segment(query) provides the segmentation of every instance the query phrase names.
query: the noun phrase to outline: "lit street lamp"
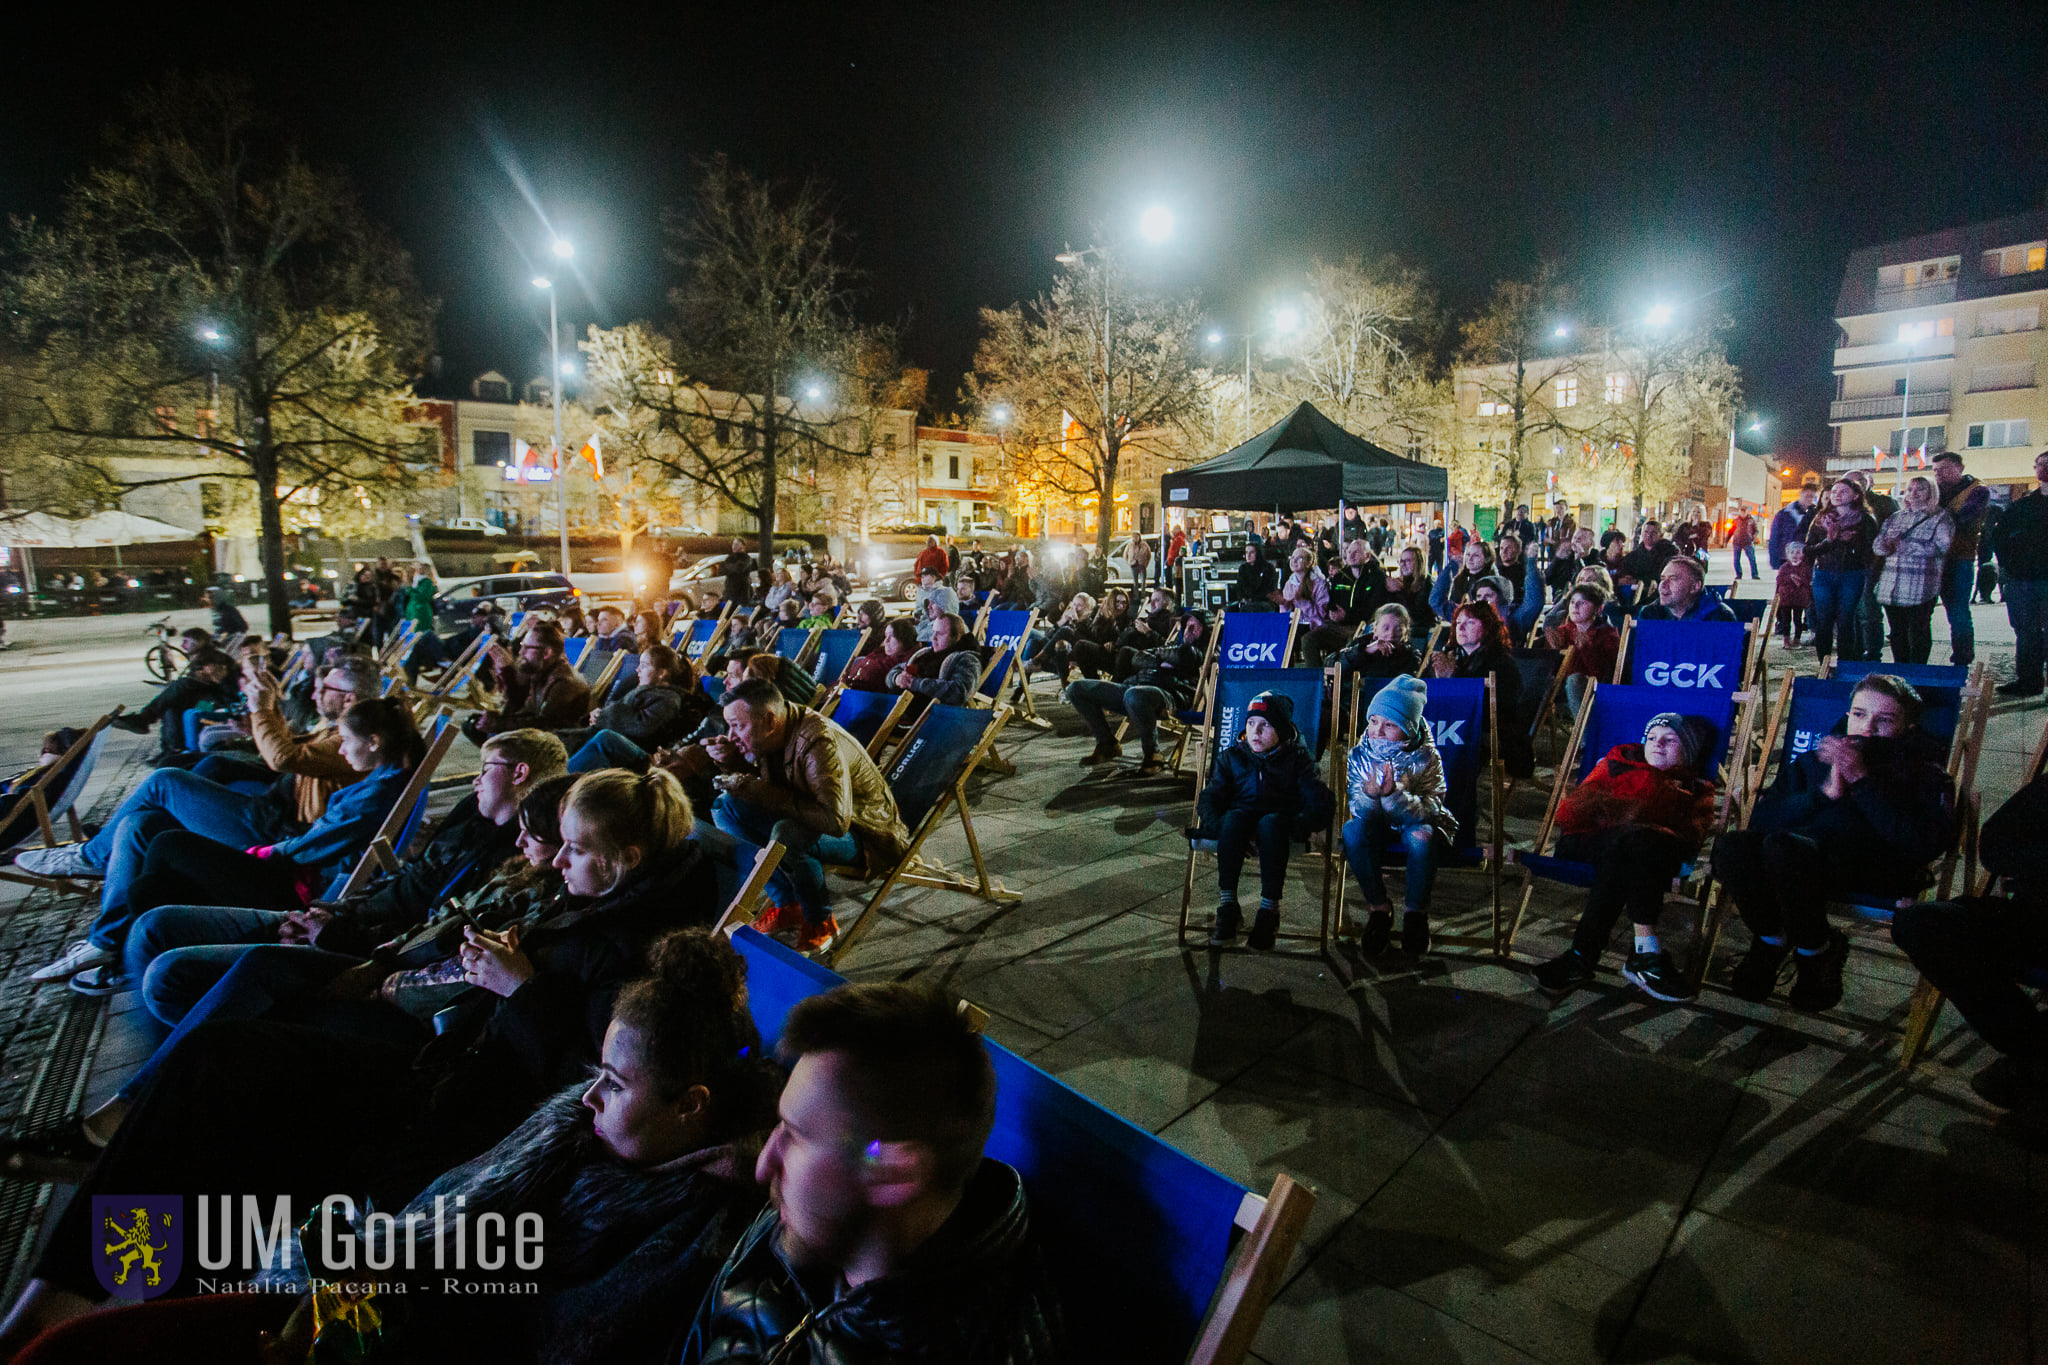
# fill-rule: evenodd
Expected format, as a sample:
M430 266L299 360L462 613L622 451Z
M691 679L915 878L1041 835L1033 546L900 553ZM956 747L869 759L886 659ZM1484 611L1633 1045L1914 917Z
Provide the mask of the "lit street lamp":
M555 499L557 507L561 572L567 577L571 567L564 487L566 474L560 400L563 375L567 373L559 357L558 293L552 280L545 276L535 276L533 287L547 292L550 308L551 397L553 410ZM551 247L557 257L567 259L574 248L565 240L556 238Z
M1242 340L1245 346L1244 377L1245 392L1243 410L1244 440L1248 440L1251 434L1251 394L1252 384L1251 367L1253 342L1258 333L1254 331L1238 334L1226 334L1219 330L1212 330L1207 337L1211 345L1219 345L1230 340ZM1282 336L1292 333L1300 324L1299 311L1292 307L1282 307L1275 311L1269 335Z

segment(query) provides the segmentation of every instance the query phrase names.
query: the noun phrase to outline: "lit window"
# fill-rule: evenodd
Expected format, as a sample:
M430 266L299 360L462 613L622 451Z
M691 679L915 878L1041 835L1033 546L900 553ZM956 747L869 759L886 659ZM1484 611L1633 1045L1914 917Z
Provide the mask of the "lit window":
M1605 378L1604 401L1610 404L1620 402L1628 396L1630 387L1628 376L1624 373L1610 373Z
M2041 271L2048 266L2048 243L2034 242L2008 246L1983 252L1981 258L1982 271L1988 277L1997 278Z
M1937 336L1950 337L1954 335L1954 317L1949 317L1902 324L1899 328L1899 341L1907 343L1923 341Z
M1576 405L1578 398L1578 382L1575 376L1557 378L1554 385L1556 398L1556 407L1568 407Z

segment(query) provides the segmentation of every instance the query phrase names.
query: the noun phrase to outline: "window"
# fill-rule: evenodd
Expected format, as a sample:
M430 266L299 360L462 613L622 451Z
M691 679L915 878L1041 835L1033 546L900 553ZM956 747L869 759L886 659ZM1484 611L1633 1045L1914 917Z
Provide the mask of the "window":
M948 479L958 481L960 477L960 463L958 455L948 455Z
M1578 379L1574 376L1559 377L1555 382L1556 407L1568 407L1576 405L1578 398Z
M472 466L496 466L502 464L509 464L512 459L512 434L507 431L476 430L472 438Z
M1610 373L1605 377L1604 394L1604 401L1610 404L1620 402L1628 396L1630 390L1629 377L1624 373Z
M1507 402L1483 401L1478 404L1477 412L1479 416L1496 416L1505 417L1512 416L1513 410L1512 405Z
M920 450L920 470L922 475L928 478L933 475L934 465L934 456L929 448Z
M215 435L218 421L218 413L216 409L200 408L195 413L195 435L201 438L209 438Z
M2029 422L2025 419L1970 424L1968 428L1967 445L1971 448L1991 448L2029 444Z
M503 378L480 378L474 383L475 396L482 401L509 402L511 398L511 384Z
M1949 337L1954 336L1954 318L1950 316L1937 319L1930 319L1900 325L1898 335L1899 342L1910 343L1931 339L1936 336Z
M1978 335L1994 335L2037 330L2040 324L2038 304L2007 309L1988 311L1979 314Z
M2002 247L1984 252L1981 257L1982 272L1988 277L1999 278L2041 271L2048 266L2048 242L2033 242Z
M1947 449L1945 425L1911 428L1906 430L1894 429L1890 435L1889 451L1894 457L1904 452L1916 452L1924 447L1930 457Z
M1960 256L1948 256L1881 267L1879 273L1879 289L1911 289L1954 280L1959 272Z

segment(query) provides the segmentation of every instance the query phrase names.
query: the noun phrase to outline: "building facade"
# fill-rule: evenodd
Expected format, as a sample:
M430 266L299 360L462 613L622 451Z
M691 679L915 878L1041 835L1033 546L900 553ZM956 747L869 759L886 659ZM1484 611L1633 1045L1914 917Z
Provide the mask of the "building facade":
M1830 474L1871 469L1886 488L1945 449L1962 453L1968 471L1997 489L2031 487L2033 457L2048 441L2048 406L2039 383L2048 362L2048 336L2040 326L2048 298L2048 209L2034 211L1858 250L1849 257L1837 303Z

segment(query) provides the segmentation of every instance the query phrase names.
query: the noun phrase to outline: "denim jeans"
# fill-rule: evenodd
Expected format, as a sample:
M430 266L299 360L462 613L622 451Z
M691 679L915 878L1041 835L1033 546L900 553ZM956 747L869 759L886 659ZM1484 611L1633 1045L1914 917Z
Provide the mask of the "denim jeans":
M1369 908L1388 903L1384 877L1385 859L1389 843L1398 837L1404 851L1406 868L1403 908L1409 911L1427 910L1436 873L1437 835L1430 823L1396 824L1389 814L1376 805L1353 816L1342 829L1346 860L1364 890Z
M651 755L615 730L601 729L571 754L566 771L574 776L609 768L620 768L643 774L648 770Z
M1951 562L1944 568L1940 596L1951 631L1951 664L1964 665L1974 662L1974 627L1971 604L1975 586L1976 566L1973 558L1965 556Z
M1845 659L1858 658L1856 636L1856 614L1865 584L1866 574L1863 570L1845 571L1815 569L1812 585L1813 604L1810 619L1817 657L1837 653L1837 631L1841 636L1838 654Z
M133 881L140 874L151 839L169 829L184 829L237 849L277 842L297 827L267 796L250 796L178 769L160 769L147 776L98 834L83 847L89 865L104 870L100 913L87 936L97 946L111 951L120 949L130 923L128 900Z
M823 862L850 863L859 851L851 833L827 836L798 820L721 792L712 806L713 826L733 838L739 867L751 868L757 853L771 841L781 842L787 850L769 883L770 897L783 902L794 900L808 923L818 924L828 917Z
M1882 660L1885 641L1885 616L1877 600L1877 578L1866 571L1866 587L1856 606L1856 659L1875 662ZM1842 658L1849 658L1845 641Z
M1258 853L1261 894L1264 899L1278 903L1284 890L1286 870L1290 851L1292 817L1283 812L1228 811L1220 817L1217 841L1219 890L1236 893L1247 852L1255 845Z
M2016 681L2022 688L2037 691L2043 688L2044 646L2048 646L2048 580L2008 580L2003 585L2009 619L2016 633L2015 671Z
M1894 663L1924 664L1929 661L1932 646L1931 621L1935 603L1930 601L1916 606L1886 606L1884 610L1889 621L1892 654Z
M213 906L165 905L138 915L124 947L123 964L130 983L141 988L144 1006L164 1025L175 1026L251 946L277 943L277 931L285 912Z
M1171 700L1167 693L1156 687L1124 684L1110 681L1083 679L1068 685L1068 700L1087 726L1099 747L1107 747L1115 741L1104 712L1121 713L1129 718L1137 735L1142 756L1150 758L1157 752L1158 720L1171 710Z
M200 760L187 771L192 775L218 784L245 795L259 795L267 792L276 784L279 775L258 758L232 753L213 753Z
M1731 546L1731 554L1734 566L1734 577L1739 581L1742 577L1742 566L1744 555L1748 557L1749 575L1752 579L1760 579L1753 543L1747 546Z

